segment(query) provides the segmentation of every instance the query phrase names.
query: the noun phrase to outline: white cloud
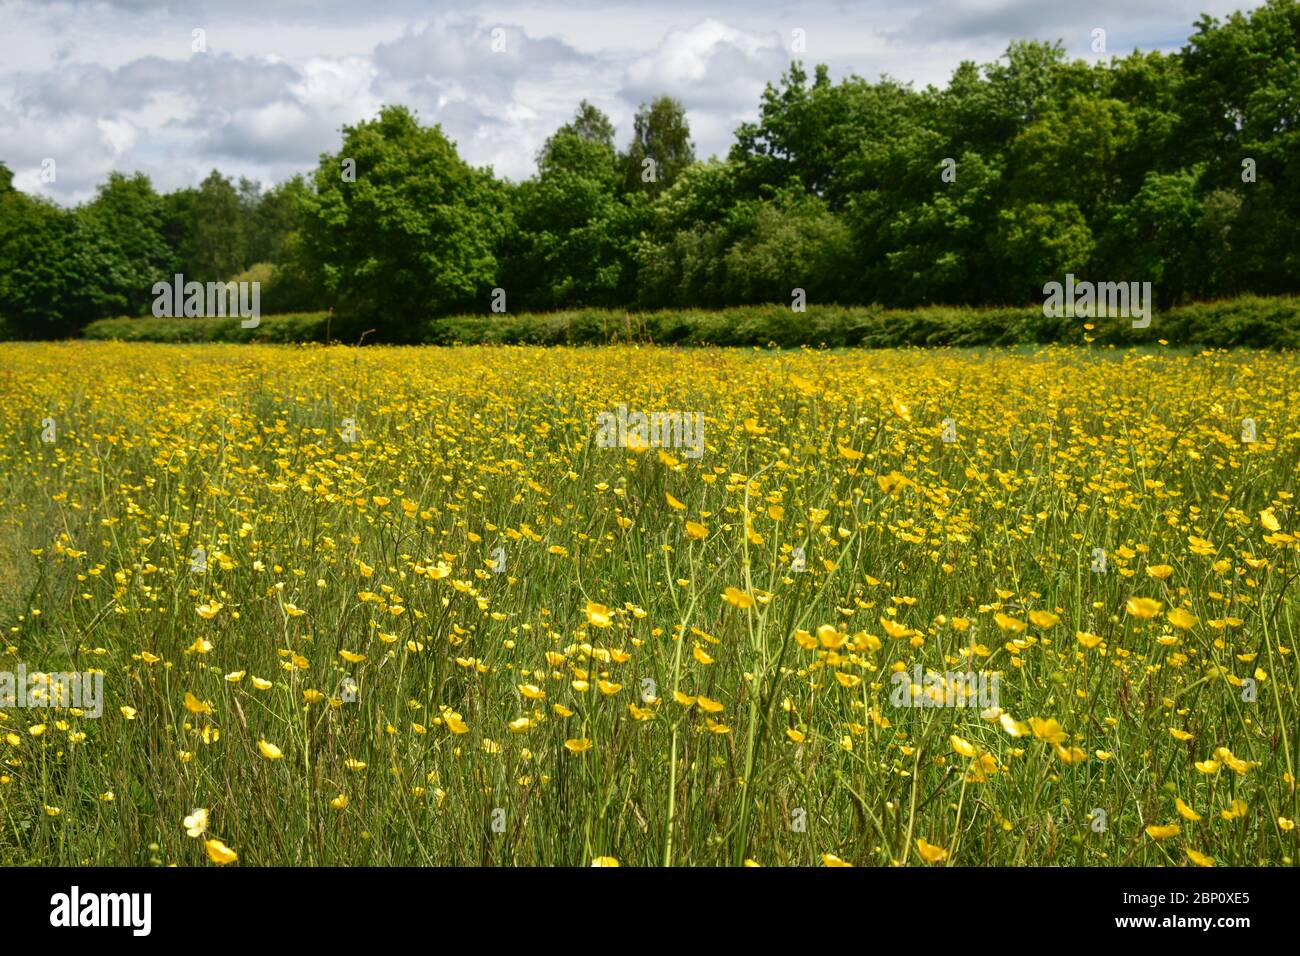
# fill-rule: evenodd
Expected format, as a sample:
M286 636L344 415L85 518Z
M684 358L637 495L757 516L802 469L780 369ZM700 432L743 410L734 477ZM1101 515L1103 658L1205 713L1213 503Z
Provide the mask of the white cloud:
M129 122L121 120L99 119L96 124L102 140L114 157L120 156L129 150L135 142L137 137L137 129Z
M721 105L732 108L740 105L753 106L765 82L774 79L791 57L776 35L759 35L736 29L714 19L707 19L688 28L671 30L656 50L633 61L627 68L624 92L629 96L647 99L664 92L708 106Z

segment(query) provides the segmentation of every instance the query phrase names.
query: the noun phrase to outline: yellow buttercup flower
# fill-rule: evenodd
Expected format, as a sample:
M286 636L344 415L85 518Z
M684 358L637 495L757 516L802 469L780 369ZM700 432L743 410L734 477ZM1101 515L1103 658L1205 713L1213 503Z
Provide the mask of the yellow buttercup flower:
M752 596L734 587L729 586L724 589L723 597L726 602L734 606L743 610L752 607L754 603Z
M977 756L978 752L974 745L968 741L954 734L950 736L950 741L953 751L962 757L973 758Z
M1032 624L1041 629L1049 629L1059 623L1060 617L1055 613L1043 610L1035 610L1030 612L1028 616Z
M1150 619L1156 617L1161 611L1163 606L1160 602L1153 599L1142 597L1130 597L1126 603L1126 610L1129 615L1142 619Z
M282 759L284 755L279 747L264 740L259 740L257 745L259 751L264 758L270 760L275 760Z
M1043 719L1036 717L1031 717L1028 724L1036 737L1049 743L1056 744L1063 743L1068 737L1056 718Z
M948 851L941 847L930 844L924 839L918 838L916 841L916 847L919 854L925 862L933 864L945 861L948 857Z
M205 848L210 860L217 865L224 865L235 862L238 858L236 852L217 839L213 838L205 841Z

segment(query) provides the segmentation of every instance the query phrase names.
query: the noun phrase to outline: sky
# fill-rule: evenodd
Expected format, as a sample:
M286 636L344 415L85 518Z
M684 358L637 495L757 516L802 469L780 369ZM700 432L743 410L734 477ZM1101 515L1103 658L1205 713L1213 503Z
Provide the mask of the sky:
M943 87L960 61L991 62L1015 39L1062 40L1068 53L1091 61L1136 50L1181 49L1202 13L1218 17L1257 5L1247 0L941 0L789 3L768 0L596 2L415 2L411 0L104 0L93 2L0 1L0 158L14 173L16 187L67 205L89 199L111 171L143 171L162 192L196 184L213 169L270 184L315 167L321 153L338 150L341 126L374 117L383 104L402 103L415 109L424 124L439 123L466 160L517 181L534 173L537 149L585 97L611 116L620 148L629 140L637 106L664 92L684 102L697 156L725 155L739 123L754 119L765 83L777 81L792 59L827 64L834 79L853 74ZM1106 53L1092 51L1096 29L1105 30Z

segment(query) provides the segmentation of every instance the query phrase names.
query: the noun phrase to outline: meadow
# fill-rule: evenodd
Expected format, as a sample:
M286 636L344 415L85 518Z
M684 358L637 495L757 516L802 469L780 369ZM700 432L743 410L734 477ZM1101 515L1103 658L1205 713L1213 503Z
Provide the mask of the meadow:
M0 671L102 672L104 708L0 706L0 858L17 865L916 865L1293 866L1297 850L1297 463L1300 450L1300 358L1295 353L1069 346L976 350L470 346L448 348L79 342L0 345ZM703 415L703 454L641 442L601 448L597 416L619 409ZM997 701L973 695L963 675L988 677Z

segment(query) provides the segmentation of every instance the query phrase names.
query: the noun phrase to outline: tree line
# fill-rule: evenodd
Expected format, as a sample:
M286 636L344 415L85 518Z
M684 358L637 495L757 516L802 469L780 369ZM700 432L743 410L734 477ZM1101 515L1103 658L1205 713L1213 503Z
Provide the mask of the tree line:
M13 189L11 171L0 162L0 319L18 336L67 335L98 317L148 314L153 284L180 271L190 280L261 280L264 312L324 309L394 333L414 321L447 314L575 308L711 308L790 301L799 288L810 302L885 305L1022 305L1042 301L1042 285L1070 273L1109 282L1151 281L1160 306L1251 293L1274 296L1300 290L1300 1L1273 0L1222 21L1203 16L1177 54L1135 52L1094 63L1066 57L1062 44L1018 40L993 64L963 62L943 89L852 76L833 83L824 65L808 73L798 61L763 92L756 121L740 125L726 158L696 160L684 107L662 96L637 111L630 144L619 150L610 118L586 101L538 152L536 175L516 184L463 161L447 136L400 105L342 131L342 144L312 171L268 189L213 172L198 186L160 195L145 175L112 173L91 201L68 209Z

